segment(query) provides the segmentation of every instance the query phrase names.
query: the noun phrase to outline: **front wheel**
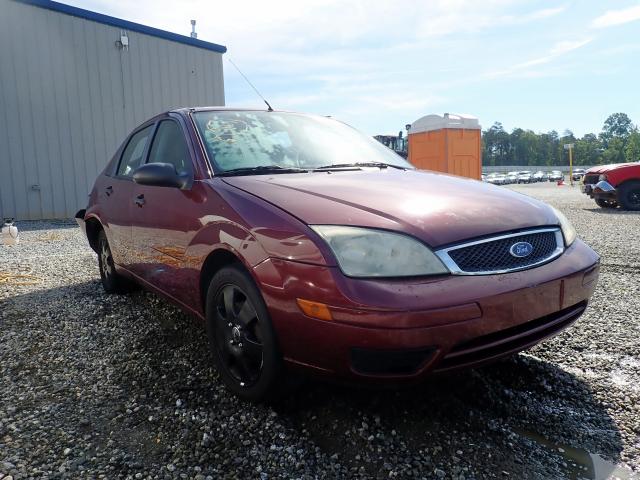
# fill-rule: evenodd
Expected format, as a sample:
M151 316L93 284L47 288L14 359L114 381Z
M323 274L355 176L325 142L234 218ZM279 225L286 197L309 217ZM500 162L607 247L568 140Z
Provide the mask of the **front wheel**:
M617 207L617 203L613 200L597 199L595 199L596 204L600 207L602 208L609 209L613 209Z
M636 211L640 210L640 181L628 181L621 185L618 190L618 198L619 202L624 209Z
M234 265L222 269L215 274L208 288L206 308L207 332L210 346L218 371L224 383L230 390L243 399L255 402L274 399L281 394L282 390L278 391L283 370L282 359L277 343L277 339L271 323L267 309L261 294L250 275L239 266Z

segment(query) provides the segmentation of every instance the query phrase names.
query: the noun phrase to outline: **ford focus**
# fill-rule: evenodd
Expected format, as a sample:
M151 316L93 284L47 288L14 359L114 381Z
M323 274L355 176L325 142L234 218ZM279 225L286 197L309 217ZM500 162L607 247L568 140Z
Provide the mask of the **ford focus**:
M523 350L562 331L584 312L598 280L599 256L576 236L575 230L560 211L527 196L475 180L419 170L387 148L344 123L326 117L274 111L215 108L190 108L166 112L140 125L126 139L94 183L87 207L75 215L97 257L102 283L106 292L123 292L134 283L156 292L205 323L214 361L226 386L242 398L257 401L271 398L282 392L283 381L296 371L352 382L398 384L416 382L431 374L480 365Z

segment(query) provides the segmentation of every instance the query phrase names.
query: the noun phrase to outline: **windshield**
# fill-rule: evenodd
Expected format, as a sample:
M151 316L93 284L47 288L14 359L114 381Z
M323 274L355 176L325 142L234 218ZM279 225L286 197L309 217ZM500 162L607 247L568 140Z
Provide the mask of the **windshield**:
M202 139L211 162L217 172L259 167L279 167L289 169L312 169L337 164L383 163L406 168L413 168L410 164L391 150L375 140L338 121L324 117L291 113L254 111L201 111L193 114L198 131Z

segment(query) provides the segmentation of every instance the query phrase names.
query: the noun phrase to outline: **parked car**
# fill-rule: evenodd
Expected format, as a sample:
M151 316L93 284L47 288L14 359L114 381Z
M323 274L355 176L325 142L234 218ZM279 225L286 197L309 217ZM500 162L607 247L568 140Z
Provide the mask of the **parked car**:
M489 175L488 175L485 182L490 183L496 185L504 185L506 182L505 176L501 174L493 173Z
M533 180L536 182L540 182L547 181L548 177L548 175L546 172L542 171L538 171L533 174Z
M603 208L615 208L619 206L624 209L637 211L640 210L640 163L636 163L614 164L594 167L586 171L583 181L582 191L588 195L596 201L597 205Z
M528 196L469 179L414 169L408 162L373 139L332 118L284 112L193 107L160 114L139 126L129 135L96 180L86 207L75 215L97 257L102 284L107 293L123 292L131 281L156 292L205 323L213 358L226 387L244 399L256 401L279 396L290 371L303 371L354 382L398 384L416 382L428 375L486 363L529 347L565 329L583 313L596 286L600 257L576 236L576 232L561 212Z
M513 184L518 182L518 178L519 172L508 172L505 177L505 183L508 184Z
M517 179L517 183L530 183L533 181L533 177L531 172L529 171L522 171L518 173Z
M561 171L555 170L554 170L550 172L548 176L548 180L551 182L564 180L564 175Z
M572 175L572 179L575 181L580 181L584 176L586 171L584 170L586 169L579 168L575 168L577 169L573 169Z

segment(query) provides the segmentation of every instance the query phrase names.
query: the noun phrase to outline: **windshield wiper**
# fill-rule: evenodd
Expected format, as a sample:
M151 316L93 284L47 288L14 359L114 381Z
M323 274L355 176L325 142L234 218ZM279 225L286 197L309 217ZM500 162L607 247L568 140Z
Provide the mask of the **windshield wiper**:
M277 165L271 165L267 166L245 167L228 170L214 174L217 176L229 176L252 175L275 174L298 173L304 173L309 171L307 169L282 167Z
M358 162L356 163L351 163L335 164L327 165L319 167L313 169L313 171L319 171L335 169L340 169L352 167L372 167L385 168L389 167L402 170L406 170L406 168L401 166L379 162Z

